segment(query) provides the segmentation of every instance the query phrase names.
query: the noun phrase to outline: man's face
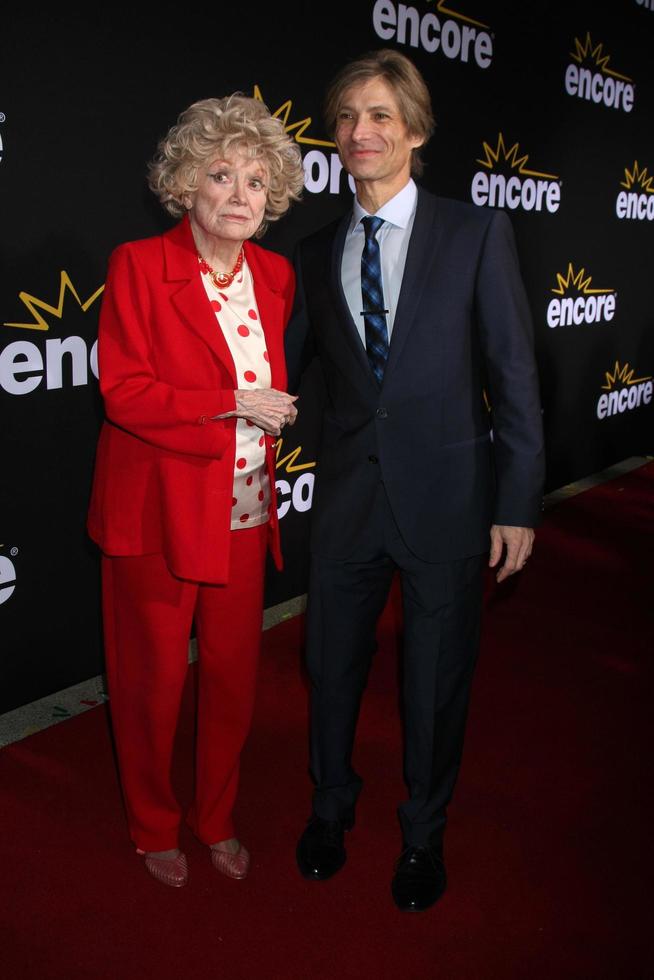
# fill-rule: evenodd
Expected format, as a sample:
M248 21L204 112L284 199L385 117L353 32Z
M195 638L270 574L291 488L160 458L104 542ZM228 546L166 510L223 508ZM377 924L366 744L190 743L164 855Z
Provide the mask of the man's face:
M345 91L338 111L335 138L340 157L344 167L356 181L380 181L399 191L410 178L412 150L423 143L423 138L410 135L403 119L393 90L383 78L379 77L352 86Z

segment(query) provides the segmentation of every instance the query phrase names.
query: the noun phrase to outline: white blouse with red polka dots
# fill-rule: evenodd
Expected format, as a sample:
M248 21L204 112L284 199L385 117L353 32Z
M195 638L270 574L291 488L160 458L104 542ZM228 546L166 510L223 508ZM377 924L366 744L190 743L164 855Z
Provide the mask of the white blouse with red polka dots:
M255 298L252 276L245 260L241 270L229 287L218 290L207 274L202 275L203 284L221 330L227 342L235 365L238 389L270 388L271 380L268 352ZM236 419L236 448L231 525L232 530L260 525L268 520L270 508L270 486L265 464L265 442L263 430L248 420L240 418Z

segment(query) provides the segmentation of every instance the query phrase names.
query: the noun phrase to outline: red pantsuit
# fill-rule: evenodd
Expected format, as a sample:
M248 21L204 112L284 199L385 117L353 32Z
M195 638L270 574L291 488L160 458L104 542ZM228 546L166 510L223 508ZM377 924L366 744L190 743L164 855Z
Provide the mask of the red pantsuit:
M99 342L100 384L107 416L99 440L88 522L89 534L102 550L105 646L112 717L131 835L143 852L176 848L181 812L170 785L171 755L186 672L189 636L195 619L199 653L198 711L195 800L188 819L201 841L211 844L234 836L231 815L237 787L240 752L250 725L261 628L266 548L281 568L278 521L274 497L266 523L231 530L236 448L236 419L217 417L235 409L235 390L243 386L214 305L209 302L200 275L197 253L188 218L163 235L122 245L112 254L100 319ZM249 317L259 318L271 387L284 391L287 384L282 338L293 302L294 274L289 261L248 241L243 244L255 298ZM275 484L275 440L261 432L262 462L271 491Z

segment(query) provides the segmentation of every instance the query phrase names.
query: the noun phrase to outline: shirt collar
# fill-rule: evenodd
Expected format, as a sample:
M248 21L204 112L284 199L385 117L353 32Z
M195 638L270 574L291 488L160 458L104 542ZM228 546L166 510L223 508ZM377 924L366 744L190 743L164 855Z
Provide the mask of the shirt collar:
M400 228L407 228L415 210L417 201L417 186L411 177L407 184L392 198L383 205L376 214L387 223ZM367 216L368 212L363 208L355 196L350 230L353 231L359 227L362 218Z

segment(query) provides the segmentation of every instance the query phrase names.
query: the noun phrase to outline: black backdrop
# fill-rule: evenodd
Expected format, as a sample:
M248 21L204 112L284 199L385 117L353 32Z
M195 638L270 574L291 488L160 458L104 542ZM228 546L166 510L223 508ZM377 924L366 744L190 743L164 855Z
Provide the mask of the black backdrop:
M161 232L170 223L145 186L145 166L159 139L189 102L238 90L259 95L284 121L303 149L308 178L303 202L267 234L264 244L289 256L297 239L347 209L350 191L322 125L320 107L325 83L343 62L371 48L394 46L412 57L430 84L439 127L428 151L424 185L442 195L508 208L513 220L535 323L548 452L548 490L631 455L651 452L653 344L654 108L654 0L556 3L362 0L357 3L195 6L74 15L5 13L0 120L0 192L2 196L2 280L0 288L0 397L2 409L0 508L0 711L10 709L102 671L97 554L85 535L84 522L101 408L93 367L97 317L108 254L121 241ZM319 390L315 374L302 386L302 420L281 444L278 472L285 512L282 523L287 569L268 578L267 606L305 592L307 522L313 484Z

